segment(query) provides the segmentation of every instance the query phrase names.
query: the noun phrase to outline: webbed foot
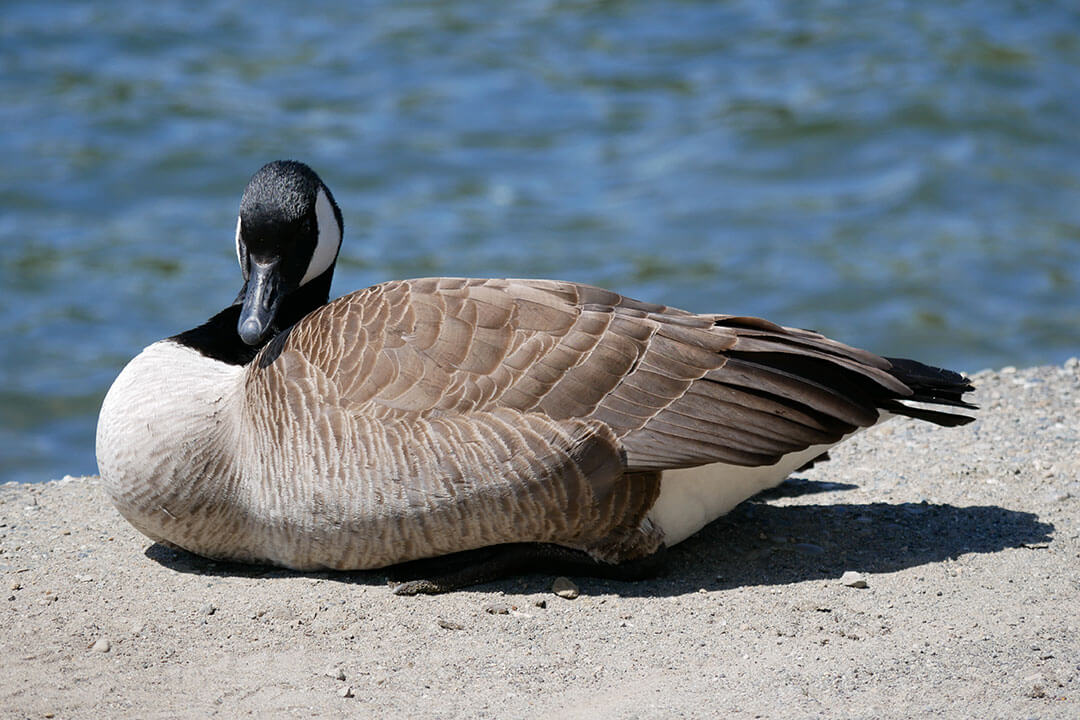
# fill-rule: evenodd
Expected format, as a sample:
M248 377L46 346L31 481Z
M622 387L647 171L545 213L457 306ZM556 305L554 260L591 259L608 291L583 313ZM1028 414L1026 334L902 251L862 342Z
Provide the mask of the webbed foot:
M663 567L666 549L662 546L656 553L640 559L618 564L611 564L598 561L582 551L551 544L518 543L494 546L400 564L390 568L388 575L396 595L437 594L464 588L468 586L523 574L536 573L596 577L621 580L638 580L657 575Z

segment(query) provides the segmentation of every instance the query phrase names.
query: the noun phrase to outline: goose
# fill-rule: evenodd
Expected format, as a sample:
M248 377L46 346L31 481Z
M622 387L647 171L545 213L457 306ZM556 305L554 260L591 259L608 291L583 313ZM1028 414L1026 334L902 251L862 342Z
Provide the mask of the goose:
M511 558L560 558L597 569L633 568L684 540L749 497L775 485L856 432L897 414L954 427L974 418L930 405L975 408L962 397L974 387L963 375L904 359L885 358L808 331L752 317L695 313L636 300L590 285L552 280L429 278L385 282L329 301L331 282L343 235L342 214L328 186L305 163L275 160L257 171L242 194L234 241L244 283L235 301L202 325L149 345L123 368L103 400L96 432L96 454L103 485L122 516L151 540L209 558L310 570L365 570L476 551L488 554L445 578L425 578L398 587L404 592L438 592L487 578L485 567L518 567Z

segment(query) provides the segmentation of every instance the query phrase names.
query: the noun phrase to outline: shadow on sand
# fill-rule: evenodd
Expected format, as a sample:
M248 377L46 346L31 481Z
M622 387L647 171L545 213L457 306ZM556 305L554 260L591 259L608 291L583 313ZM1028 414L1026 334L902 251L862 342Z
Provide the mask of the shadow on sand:
M666 553L659 575L643 580L629 581L595 578L580 582L582 593L630 596L663 596L744 586L779 585L839 577L844 571L853 569L869 573L887 573L955 558L967 553L987 553L1050 542L1054 527L1033 514L992 506L957 506L945 504L908 503L832 504L783 506L768 504L769 500L847 489L853 486L794 479L747 502ZM147 557L175 571L207 575L267 578L308 576L368 585L387 585L387 573L412 578L423 572L424 561L403 574L395 568L371 571L302 573L283 569L213 561L155 543L145 551ZM547 590L557 569L545 568L545 573L512 577L476 586L477 590L529 593ZM468 564L482 550L428 561L430 567Z

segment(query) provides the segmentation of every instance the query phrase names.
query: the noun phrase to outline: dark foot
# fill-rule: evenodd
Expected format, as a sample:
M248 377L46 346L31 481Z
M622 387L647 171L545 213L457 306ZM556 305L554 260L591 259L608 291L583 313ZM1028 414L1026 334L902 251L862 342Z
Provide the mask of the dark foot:
M820 463L830 460L829 452L825 452L811 459L803 465L796 469L794 472L802 472L811 468Z
M388 573L391 583L397 583L392 592L398 595L435 594L451 591L476 584L523 574L538 573L598 577L621 580L638 580L657 575L662 568L665 556L665 547L648 557L615 565L596 561L584 552L556 545L520 543L495 546L401 564L390 569Z

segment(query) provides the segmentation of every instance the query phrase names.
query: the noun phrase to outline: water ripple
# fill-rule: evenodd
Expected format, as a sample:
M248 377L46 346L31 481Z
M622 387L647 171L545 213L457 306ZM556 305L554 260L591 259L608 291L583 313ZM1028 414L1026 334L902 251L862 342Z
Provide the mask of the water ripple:
M1059 361L1080 351L1080 15L1074 3L887 2L769 0L649 2L321 2L301 10L291 3L62 2L8 2L0 29L0 154L0 479L34 480L94 470L92 443L97 403L121 365L144 345L198 322L232 299L239 283L230 247L239 195L250 173L270 158L293 157L311 162L331 184L345 212L348 238L335 285L339 292L393 277L425 275L549 275L602 284L637 296L694 309L766 315L788 324L815 327L872 349L964 368Z

